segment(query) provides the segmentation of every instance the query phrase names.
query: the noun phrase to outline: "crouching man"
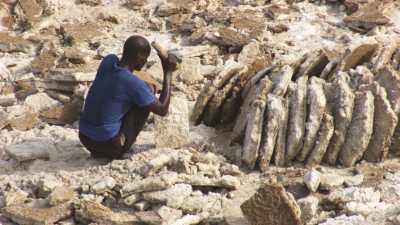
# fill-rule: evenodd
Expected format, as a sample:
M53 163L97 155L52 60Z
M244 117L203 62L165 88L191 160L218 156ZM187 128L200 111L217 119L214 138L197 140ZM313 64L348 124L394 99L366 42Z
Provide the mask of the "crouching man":
M146 63L151 51L151 47L148 41L143 37L135 35L128 38L124 45L122 57L120 60L116 55L111 54L105 57L102 61L98 69L95 79L90 87L80 119L79 124L79 137L81 142L91 153L92 157L99 158L117 159L130 149L145 124L150 112L163 116L167 114L170 102L172 73L176 67L176 57L170 54L168 55L165 50L157 44L153 44L161 60L164 74L163 84L159 100L155 96L155 87L136 76L133 71L141 69Z

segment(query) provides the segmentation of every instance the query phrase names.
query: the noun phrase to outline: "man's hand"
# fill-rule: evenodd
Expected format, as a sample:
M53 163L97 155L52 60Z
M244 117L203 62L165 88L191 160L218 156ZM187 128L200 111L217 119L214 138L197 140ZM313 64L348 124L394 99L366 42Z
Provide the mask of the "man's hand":
M164 72L173 72L175 69L176 71L177 58L175 55L171 54L168 53L167 49L166 49L157 42L153 41L152 44L153 48L154 47L158 54L160 58L163 68Z

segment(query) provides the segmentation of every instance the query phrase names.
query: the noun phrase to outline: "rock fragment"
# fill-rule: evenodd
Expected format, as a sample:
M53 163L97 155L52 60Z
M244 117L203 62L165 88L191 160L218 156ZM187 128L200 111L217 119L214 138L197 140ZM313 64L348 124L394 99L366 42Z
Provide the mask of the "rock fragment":
M303 140L303 146L297 157L298 161L303 161L307 158L315 144L316 139L318 131L320 128L321 123L326 107L327 102L324 91L323 86L324 81L316 77L312 77L309 83L307 93L307 117L305 127L305 132Z
M212 97L216 91L220 88L229 80L239 71L243 68L243 66L233 61L228 61L226 64L224 69L218 75L213 81L209 81L202 90L198 97L192 113L190 118L192 122L198 123L201 116L208 102Z
M161 219L156 213L152 212L137 212L132 214L124 212L122 213L115 213L110 209L104 206L99 203L91 201L82 201L79 206L79 208L76 212L76 217L78 221L87 224L93 222L100 224L113 224L117 225L132 224L142 224L151 221L153 225L156 220L156 224L161 224Z
M28 193L19 189L13 189L15 190L11 190L5 193L3 198L4 204L5 207L13 205L20 205L24 203L28 198Z
M3 215L8 218L14 222L18 224L25 225L47 225L54 224L58 221L65 219L71 216L72 212L71 211L71 206L68 202L64 204L61 204L57 206L49 208L33 208L29 206L25 205L15 205L4 208Z
M378 44L374 43L370 43L366 42L368 43L363 43L355 47L346 50L345 55L342 60L342 61L338 67L339 72L340 71L348 71L349 69L353 69L362 64L369 61L375 52L378 47Z
M302 224L301 219L301 211L299 207L291 194L285 191L284 187L278 184L266 184L260 188L255 195L254 195L240 206L244 214L249 220L252 224L269 224L292 225L298 225Z
M271 80L274 84L273 91L272 89L272 94L279 96L282 96L286 94L286 89L287 91L288 86L291 81L294 72L293 69L289 66L287 65L280 68L279 73L272 73L271 76Z
M266 115L266 121L263 130L263 135L259 152L260 157L259 158L259 164L261 171L266 171L268 168L273 155L274 150L276 145L277 137L279 132L280 124L283 108L283 99L273 94L269 94L267 98Z
M304 182L310 191L315 192L316 192L320 184L321 180L321 173L314 169L311 169L310 171L305 174L304 178Z
M370 91L364 91L356 93L355 103L352 120L349 126L345 141L339 157L340 161L344 166L349 167L361 159L368 146L373 130L374 108L374 97Z
M306 113L306 101L307 83L308 77L302 75L296 82L297 86L294 94L290 97L289 110L289 119L287 135L287 149L286 156L287 162L291 162L296 156L301 149L302 145L303 145L302 141L304 134L305 129Z
M391 62L394 55L396 51L400 46L400 43L397 41L399 40L393 39L395 40L391 40L383 46L382 47L375 61L374 66L374 70L377 71L378 71L386 66L390 65Z
M12 36L9 34L5 32L0 32L0 52L16 52L31 53L33 50L33 44L29 41L19 36Z
M283 167L286 163L286 158L285 160L286 154L286 140L288 123L288 119L289 103L288 99L284 99L282 103L282 109L279 122L279 129L277 138L274 151L274 161L276 166L278 166Z
M384 3L378 2L372 2L365 5L358 10L354 13L344 18L343 21L352 29L356 31L364 33L372 29L377 26L382 25L388 24L391 19L384 14L385 9ZM386 4L386 8L387 6L389 4Z
M172 95L168 115L165 117L155 117L155 143L158 148L166 147L175 148L180 147L186 144L188 140L189 134L189 112L187 100L185 98Z
M360 87L360 90L371 91L374 96L374 117L373 132L369 143L364 155L364 159L370 162L377 162L381 161L386 158L391 142L391 138L394 132L398 119L397 115L392 109L389 101L387 97L386 90L380 86L376 81L372 85L364 85Z
M307 196L309 197L302 198L298 200L297 201L301 210L301 219L304 225L305 224L306 224L312 219L316 216L318 209L319 200L317 197L311 196Z
M347 73L339 73L336 80L334 80L333 85L333 99L331 99L334 124L334 132L325 155L324 157L324 161L331 165L335 165L340 151L345 140L347 129L351 121L353 112L354 104L354 99L355 97L349 85L349 78Z
M315 166L321 163L327 149L329 143L334 132L333 117L327 113L325 113L322 119L320 128L317 135L317 140L316 138L315 144L307 160L306 165L309 167Z
M111 190L116 185L116 181L111 177L106 177L100 180L92 186L92 189L95 193L100 194L106 192L107 190Z
M231 93L235 85L238 81L242 73L239 73L229 80L222 89L218 90L217 91L209 102L207 107L204 113L203 118L205 124L211 126L215 126L219 119L225 117L221 115L221 106L225 100L227 96Z
M68 187L60 186L58 187L56 187L48 197L49 203L49 205L54 206L56 206L69 201L74 197L74 190Z
M178 208L182 205L185 200L192 192L192 186L187 184L177 184L166 190L151 192L147 192L143 193L143 199L146 201L153 203L157 203L166 204L166 206L174 208Z
M18 144L10 145L5 147L6 152L11 156L9 157L11 157L20 162L32 160L37 159L49 159L50 155L50 152L55 152L56 150L54 144L48 142L42 141L29 141Z
M176 173L165 173L158 175L160 176L152 177L148 177L142 180L131 183L123 187L122 192L125 197L131 193L139 193L149 191L156 191L165 189L170 187L175 184L178 180L178 177Z
M59 102L50 97L45 93L36 93L38 94L31 95L26 98L24 104L32 108L35 112L39 112L43 110L47 109L56 105L60 103Z
M262 126L264 119L264 114L267 101L267 95L272 87L272 83L267 77L262 79L258 85L258 89L256 92L255 98L253 98L247 118L247 124L243 143L242 157L242 161L250 168L254 168L257 159L260 153L258 153L261 140L262 132Z

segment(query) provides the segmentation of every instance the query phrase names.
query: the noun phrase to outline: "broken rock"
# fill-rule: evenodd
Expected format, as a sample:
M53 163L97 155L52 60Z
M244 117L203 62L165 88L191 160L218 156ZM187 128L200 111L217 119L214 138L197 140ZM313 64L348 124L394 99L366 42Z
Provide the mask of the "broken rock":
M65 219L71 216L72 212L71 211L71 206L68 202L54 207L48 208L33 208L29 206L25 205L15 205L4 208L3 215L8 218L14 222L18 224L27 225L48 225L53 224L60 220Z
M305 174L304 178L304 182L310 191L315 192L316 192L320 184L321 180L321 173L314 169L311 169L310 171Z
M272 94L269 94L267 98L266 115L266 125L264 125L264 129L260 149L260 155L259 164L261 171L266 171L268 168L273 155L273 152L275 148L276 144L277 137L279 132L281 114L283 110L283 103L284 99L279 97Z
M259 147L261 142L262 132L262 126L264 119L264 114L266 106L267 100L267 95L270 91L272 87L272 82L267 78L262 79L258 85L258 90L256 95L251 104L250 111L247 116L247 125L245 133L242 156L242 161L250 168L254 168L259 154Z
M289 113L289 119L287 135L287 150L286 154L287 154L286 158L288 163L292 161L296 156L301 149L302 145L302 140L304 135L306 118L306 97L308 76L303 76L296 80L297 85L296 89L293 94L290 98Z
M60 187L56 187L48 197L49 203L49 205L54 206L56 206L65 202L67 202L71 200L74 196L74 190L68 187L62 186L58 186Z
M353 165L361 159L368 146L373 130L374 108L374 97L370 91L364 91L356 93L355 103L352 120L349 126L348 131L346 135L346 139L342 150L340 154L340 161L344 166L349 167Z
M305 134L303 140L303 146L297 157L298 160L303 161L307 158L315 143L318 131L320 129L321 123L326 107L327 102L324 91L323 86L323 80L312 76L309 83L307 93L307 108L308 113L306 122L305 127ZM328 141L329 144L329 138Z
M266 225L269 224L292 225L298 225L302 224L301 219L301 210L293 197L290 193L286 192L283 186L278 184L266 184L259 189L255 195L254 195L240 206L244 214L249 220L252 224Z
M25 161L27 161L37 159L49 159L50 155L50 152L54 152L57 150L56 149L53 143L51 143L44 141L32 141L28 142L24 142L19 144L10 145L5 147L6 152L14 159L20 162Z
M172 96L168 114L166 117L155 117L155 141L157 147L165 147L176 148L181 147L187 143L189 135L189 113L188 104L186 99L182 97Z

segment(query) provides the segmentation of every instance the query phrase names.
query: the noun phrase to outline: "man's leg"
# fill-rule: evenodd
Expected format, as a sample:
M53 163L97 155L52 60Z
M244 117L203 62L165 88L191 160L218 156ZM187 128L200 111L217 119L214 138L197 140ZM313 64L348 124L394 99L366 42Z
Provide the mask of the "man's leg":
M120 157L123 153L122 145L120 135L111 139L111 140L101 142L92 140L83 134L79 132L79 138L81 142L85 147L85 148L91 152L91 156L94 158L104 158L112 160Z
M120 134L125 139L122 147L123 151L121 155L130 149L130 148L136 140L137 137L143 128L147 120L149 115L149 111L136 107L132 107L124 117L122 123Z

